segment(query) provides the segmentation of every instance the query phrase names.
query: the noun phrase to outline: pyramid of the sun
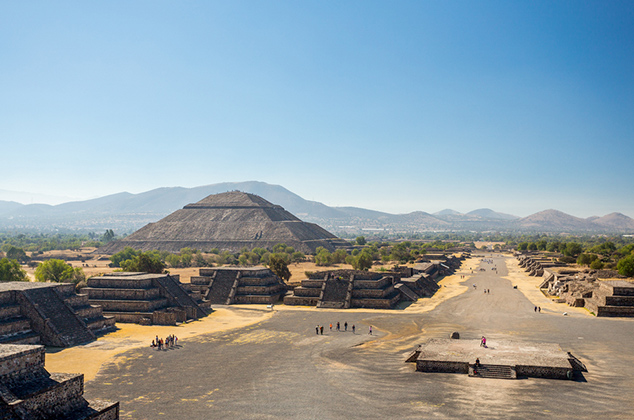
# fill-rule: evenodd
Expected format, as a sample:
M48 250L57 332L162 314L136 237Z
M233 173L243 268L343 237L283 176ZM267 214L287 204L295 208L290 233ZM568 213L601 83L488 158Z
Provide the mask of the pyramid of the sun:
M244 247L251 249L257 247L270 248L279 243L283 243L305 253L312 253L320 246L332 251L338 245L346 245L343 241L316 224L303 222L280 206L275 205L256 195L234 191L209 196L196 203L190 204L155 223L150 223L122 240L110 243L99 251L110 254L118 252L127 246L143 251L154 250L177 252L186 247L197 249L204 252L215 248L235 252L239 251Z

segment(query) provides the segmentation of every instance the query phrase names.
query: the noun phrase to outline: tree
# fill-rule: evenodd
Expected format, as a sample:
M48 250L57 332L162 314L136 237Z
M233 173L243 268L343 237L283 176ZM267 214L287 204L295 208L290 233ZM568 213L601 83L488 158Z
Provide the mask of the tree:
M577 264L580 265L589 265L594 261L598 259L597 254L592 254L582 253L578 256L577 260Z
M618 261L617 266L619 274L630 277L634 275L634 253Z
M25 271L21 269L20 264L15 260L11 260L7 258L2 258L0 261L0 282L17 281L28 281L28 279Z
M355 241L357 245L362 245L360 246L366 245L367 242L365 237L364 236L360 236L356 238Z
M289 281L291 274L288 268L288 263L283 257L278 254L272 254L269 259L269 267L277 276L281 278L285 281Z
M121 264L123 261L130 260L141 253L130 247L126 247L121 251L112 255L110 258L111 263L111 267L121 267Z
M46 261L45 261L36 268L35 273L36 279L41 282L49 281L56 282L72 282L82 275L84 280L83 270L80 268L75 269L64 261L59 259L51 259Z
M107 229L109 230L106 230L102 237L102 241L106 243L111 242L115 237L114 231L111 229Z
M372 265L372 256L368 253L362 252L356 256L349 256L345 261L350 264L356 270L368 270Z
M133 272L144 272L158 274L162 274L165 268L165 263L161 260L159 255L155 252L141 252L139 255L135 256L132 259L121 262L121 266L124 271Z
M566 245L564 251L563 249L563 253L565 256L576 257L583 252L583 248L580 244L573 242L568 242Z
M330 252L324 248L322 247L318 247L316 251L318 251L317 252L314 258L316 265L321 266L327 266L332 265L332 256Z
M25 263L29 261L30 259L22 248L20 248L13 246L9 246L7 250L6 251L6 256L7 258L12 260L16 260L20 263Z
M599 270L604 268L604 264L601 260L597 259L590 263L590 268L595 270Z

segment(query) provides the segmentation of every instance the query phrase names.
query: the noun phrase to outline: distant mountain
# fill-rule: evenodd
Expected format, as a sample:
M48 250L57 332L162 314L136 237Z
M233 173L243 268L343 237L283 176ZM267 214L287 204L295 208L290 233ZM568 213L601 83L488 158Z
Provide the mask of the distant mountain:
M476 216L487 219L513 220L519 219L519 217L513 215L497 212L487 208L482 208L484 209L479 209L468 212L466 215L471 216Z
M634 231L634 219L620 213L615 212L592 220L593 223L605 228L619 230L627 230Z
M459 216L463 214L459 212L451 209L443 209L443 210L433 213L434 216Z
M593 222L567 214L557 210L548 209L518 220L517 225L522 228L532 230L540 230L566 232L589 231L596 230L597 226Z
M37 203L58 204L70 201L73 198L67 197L63 197L29 192L15 191L0 189L0 201L14 201L20 203Z
M0 229L31 231L50 231L61 230L102 232L106 229L113 229L118 233L130 233L149 223L155 222L188 204L197 202L210 195L230 191L240 191L258 195L272 203L280 205L304 221L315 223L335 234L355 235L375 231L404 234L434 231L513 231L562 232L634 232L634 219L619 213L585 219L578 218L556 210L548 210L523 218L497 212L490 209L480 209L464 214L448 209L432 214L420 211L404 214L394 214L355 207L330 207L318 202L306 200L281 186L262 182L250 181L235 183L222 183L190 188L177 187L161 188L137 194L124 192L89 200L70 202L57 205L37 204L25 205L10 201L0 201Z

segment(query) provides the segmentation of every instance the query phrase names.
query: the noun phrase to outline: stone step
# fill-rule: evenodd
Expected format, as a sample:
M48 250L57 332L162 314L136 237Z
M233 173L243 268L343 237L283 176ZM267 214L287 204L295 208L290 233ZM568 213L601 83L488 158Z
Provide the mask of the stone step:
M470 365L469 370L469 376L485 378L502 379L516 379L517 377L516 371L513 367L509 366L501 365L482 365L476 369L474 365Z
M230 271L218 271L215 278L212 281L206 296L206 300L210 301L213 304L227 304L237 273Z
M0 320L0 336L12 335L30 329L30 323L28 319L24 317L21 316L17 317Z
M0 305L0 320L4 319L9 318L17 317L21 315L20 309L20 305L16 304L3 304L5 305Z
M39 334L29 329L15 334L0 337L0 344L40 344L40 338Z

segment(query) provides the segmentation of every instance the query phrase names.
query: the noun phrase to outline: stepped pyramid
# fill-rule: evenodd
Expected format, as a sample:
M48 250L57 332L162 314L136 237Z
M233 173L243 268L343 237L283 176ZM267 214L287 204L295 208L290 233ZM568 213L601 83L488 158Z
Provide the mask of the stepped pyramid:
M104 253L113 254L128 246L141 251L155 250L178 252L183 248L188 247L206 252L214 248L238 253L243 247L250 249L257 247L270 248L279 243L283 243L305 253L314 253L317 247L321 246L332 251L336 246L347 244L316 224L303 222L280 206L275 205L256 195L236 191L208 196L196 203L190 204L155 223L148 224L123 240L112 242L99 250Z
M101 306L91 305L86 294L76 294L74 284L60 283L5 282L0 284L0 344L42 344L59 347L70 347L94 340L97 334L114 330L115 318L108 316L104 316Z

